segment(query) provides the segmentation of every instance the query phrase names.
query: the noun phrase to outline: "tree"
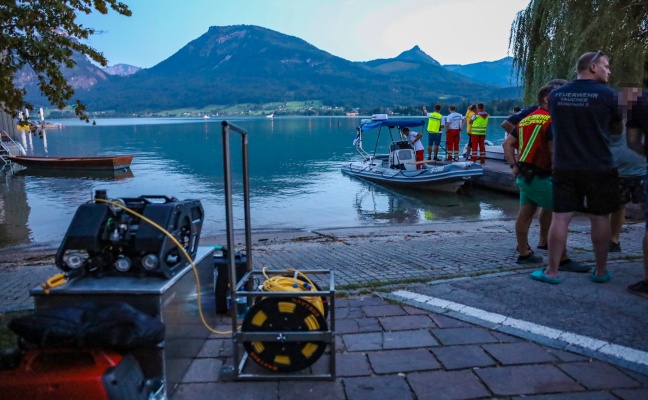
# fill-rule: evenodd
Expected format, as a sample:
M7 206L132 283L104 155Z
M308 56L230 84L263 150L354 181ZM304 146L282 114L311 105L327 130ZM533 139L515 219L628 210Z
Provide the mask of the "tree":
M74 94L74 90L64 78L61 68L73 68L75 63L72 59L73 52L77 52L104 66L108 64L102 53L87 45L80 43L95 33L94 29L84 27L76 22L77 12L88 14L96 10L102 14L108 14L109 8L122 15L131 16L128 6L116 0L16 0L14 1L3 1L0 6L0 106L4 111L16 116L18 111L24 108L33 109L33 105L24 100L25 90L14 86L14 75L23 68L28 67L37 75L39 89L51 104L62 110ZM86 108L80 100L76 99L73 106L78 117L87 121Z
M522 80L524 87L524 100L530 102L535 102L537 91L546 81L556 78L574 79L576 75L575 64L579 56L586 52L601 50L610 58L612 71L610 86L648 86L648 0L532 0L527 8L519 12L511 28L509 44L514 56L514 67L517 71L517 78Z

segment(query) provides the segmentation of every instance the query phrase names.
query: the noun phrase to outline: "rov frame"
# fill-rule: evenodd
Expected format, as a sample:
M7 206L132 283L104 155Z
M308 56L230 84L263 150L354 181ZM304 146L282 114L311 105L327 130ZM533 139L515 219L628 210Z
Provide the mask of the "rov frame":
M252 267L248 155L248 132L226 121L222 121L222 134L226 219L227 255L230 295L234 307L236 307L234 299L245 296L249 307L255 298L295 298L319 296L328 304L328 313L324 317L327 322L327 330L302 332L284 331L244 332L239 328L236 312L232 313L233 366L225 366L221 368L220 376L222 380L275 380L279 379L302 380L336 380L335 317L335 292L333 270L301 270L304 275L324 276L323 280L328 282L328 290L297 292L269 292L252 290L255 276L261 275L263 271L254 271ZM295 372L287 373L274 372L260 373L244 372L249 356L247 352L241 357L241 350L243 343L252 341L267 342L320 342L325 344L328 350L328 371L320 373L316 372L306 373ZM237 282L234 245L231 169L230 144L230 131L241 134L242 146L245 239L246 264L247 273ZM290 275L293 271L267 271L267 275Z

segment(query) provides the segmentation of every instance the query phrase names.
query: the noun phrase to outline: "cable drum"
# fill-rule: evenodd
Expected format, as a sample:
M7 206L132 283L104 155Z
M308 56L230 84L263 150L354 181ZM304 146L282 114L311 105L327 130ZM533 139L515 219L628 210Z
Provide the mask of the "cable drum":
M269 278L267 268L263 268L263 274L266 279L261 286L261 290L265 292L295 292L303 295L292 297L257 297L257 301L244 318L240 331L247 332L291 332L328 331L327 318L329 309L328 298L324 296L307 296L307 292L321 291L319 287L304 274L296 270L289 270L293 274L277 275ZM277 372L293 372L301 370L315 363L326 349L327 343L319 341L302 342L290 341L278 341L262 342L242 342L251 359L267 369Z
M291 297L287 298L271 297L266 297L257 302L246 314L241 327L242 332L294 332L327 331L328 327L326 320L321 310L303 297ZM320 341L256 341L252 342L242 342L251 359L264 368L276 372L296 372L308 367L317 361L325 351L328 343Z

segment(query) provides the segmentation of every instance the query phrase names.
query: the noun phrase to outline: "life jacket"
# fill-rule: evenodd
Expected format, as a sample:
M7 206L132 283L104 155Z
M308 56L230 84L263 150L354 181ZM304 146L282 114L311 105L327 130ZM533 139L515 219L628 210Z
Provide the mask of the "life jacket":
M431 133L439 133L440 131L441 121L443 117L441 113L435 112L429 114L429 119L427 127L427 131Z
M550 126L550 116L548 111L542 109L538 109L520 121L517 127L516 126L519 145L518 155L520 163L529 164L533 165L550 174L552 166L549 145L546 137L546 133Z
M486 135L486 130L488 123L488 113L483 111L479 111L476 115L476 117L473 121L471 134L476 135Z

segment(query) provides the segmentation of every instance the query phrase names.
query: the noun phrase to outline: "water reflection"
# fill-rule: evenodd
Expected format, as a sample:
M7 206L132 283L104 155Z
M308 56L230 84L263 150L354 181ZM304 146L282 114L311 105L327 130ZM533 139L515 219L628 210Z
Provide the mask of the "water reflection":
M508 202L497 200L491 203L495 196L500 196L472 188L466 193L452 193L396 188L387 188L368 182L362 181L362 188L358 190L354 200L354 204L360 219L377 223L421 223L467 221L514 217L516 210L515 204L509 205L499 204ZM509 203L515 203L512 199Z
M120 170L71 170L49 169L44 169L24 168L13 172L13 176L27 176L49 178L71 178L91 180L102 181L114 181L132 178L135 176L129 168Z
M359 118L263 118L232 119L231 122L248 131L252 229L318 229L376 224L431 223L513 217L517 209L515 197L473 190L468 195L388 189L345 176L340 172L340 164L356 157L352 144ZM25 131L20 138L29 155L67 156L131 154L135 156L128 173L105 176L79 176L72 173L25 171L8 176L2 194L7 197L7 187L15 187L22 195L10 194L14 209L21 205L20 219L7 221L7 201L3 204L4 219L0 223L3 232L17 232L14 239L0 238L0 247L8 240L55 241L61 240L78 206L89 200L96 189L106 189L110 197L137 197L143 195L164 195L181 199L200 199L205 210L203 235L223 234L225 227L221 121L215 118L196 120L99 120L95 126L65 120L65 129L47 132L42 141ZM241 140L232 135L231 149L234 220L235 230L243 227Z
M2 172L0 172L0 245L14 245L30 243L28 224L28 219L31 209L28 203L27 198L24 179L12 179Z

